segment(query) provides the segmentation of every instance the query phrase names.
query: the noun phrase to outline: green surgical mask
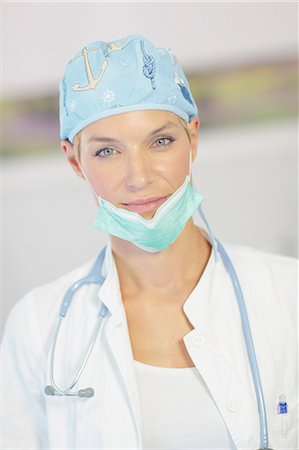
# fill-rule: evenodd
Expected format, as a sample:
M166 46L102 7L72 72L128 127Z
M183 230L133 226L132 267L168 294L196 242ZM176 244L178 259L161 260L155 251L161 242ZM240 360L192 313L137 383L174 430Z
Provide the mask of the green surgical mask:
M142 249L153 253L166 249L169 245L175 241L184 228L188 220L193 214L204 198L201 194L197 193L190 184L190 176L187 175L184 182L156 211L152 219L147 220L137 213L120 208L105 200L98 196L99 206L94 226L95 228L100 229L112 235L131 242Z

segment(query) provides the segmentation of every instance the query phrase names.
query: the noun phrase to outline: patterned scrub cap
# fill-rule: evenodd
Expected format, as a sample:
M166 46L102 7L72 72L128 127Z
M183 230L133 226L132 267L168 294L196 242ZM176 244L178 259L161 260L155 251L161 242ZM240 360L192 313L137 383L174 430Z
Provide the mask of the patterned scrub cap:
M68 139L72 144L76 134L87 125L99 119L113 115L132 111L145 110L163 110L175 113L187 122L197 115L198 111L185 75L175 56L170 49L162 48L156 48L151 42L141 35L135 35L109 42L94 42L84 47L66 66L64 77L59 86L60 98L60 139Z

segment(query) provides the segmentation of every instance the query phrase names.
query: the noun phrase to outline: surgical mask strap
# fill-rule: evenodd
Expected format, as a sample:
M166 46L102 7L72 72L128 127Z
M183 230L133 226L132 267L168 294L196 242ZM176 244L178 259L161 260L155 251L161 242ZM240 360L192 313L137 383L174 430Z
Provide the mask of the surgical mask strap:
M81 164L78 162L80 168L82 173L83 173L85 180L89 186L91 190L98 200L99 196L95 191L87 176L86 175L86 174Z
M192 165L192 148L190 148L189 161L189 175L188 173L189 179L191 179Z

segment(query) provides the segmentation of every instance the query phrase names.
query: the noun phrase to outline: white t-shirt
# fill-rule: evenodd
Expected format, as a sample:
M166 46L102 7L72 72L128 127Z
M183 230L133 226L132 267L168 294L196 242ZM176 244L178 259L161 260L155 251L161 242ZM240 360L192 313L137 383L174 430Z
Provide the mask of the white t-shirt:
M217 450L236 449L224 422L213 400L205 383L196 367L186 368L167 368L154 366L134 361L140 398L142 422L143 449L175 450L180 449L210 449Z

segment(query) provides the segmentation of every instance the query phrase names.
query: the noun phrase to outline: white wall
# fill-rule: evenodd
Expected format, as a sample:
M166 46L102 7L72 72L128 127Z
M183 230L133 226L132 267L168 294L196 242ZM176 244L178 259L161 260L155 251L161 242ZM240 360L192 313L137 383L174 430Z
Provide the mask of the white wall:
M198 156L193 169L194 184L206 198L203 205L208 219L215 234L220 241L248 245L266 251L293 256L297 254L298 245L297 150L297 124L294 120L256 126L248 126L236 129L200 130ZM58 149L52 156L10 160L3 164L4 198L4 285L3 294L5 315L15 301L35 286L52 280L95 256L105 241L103 233L92 228L91 224L95 216L96 206L87 185L74 174ZM198 223L203 226L200 217L196 214Z
M298 10L296 2L123 2L6 2L1 3L3 52L2 90L6 97L36 95L57 88L66 63L83 45L94 40L110 40L130 34L143 33L157 45L171 47L186 70L201 69L233 63L287 57L297 52ZM291 255L296 255L297 248L297 122L288 122L242 128L209 131L200 129L199 155L194 170L195 184L206 197L205 210L216 235L220 240L255 246L263 250ZM3 163L4 208L3 213L4 232L3 237L3 271L4 285L2 292L4 315L14 302L34 286L49 281L83 262L98 252L105 238L90 226L95 214L95 206L86 186L70 172L57 146L57 151L50 157L15 159Z
M297 2L190 2L61 2L6 2L2 5L3 72L2 77L4 94L11 96L37 95L41 92L56 89L64 70L66 64L85 44L98 40L110 41L131 34L143 34L158 46L171 48L186 71L201 70L212 67L260 60L264 61L278 58L287 58L291 55L297 55L298 14Z

